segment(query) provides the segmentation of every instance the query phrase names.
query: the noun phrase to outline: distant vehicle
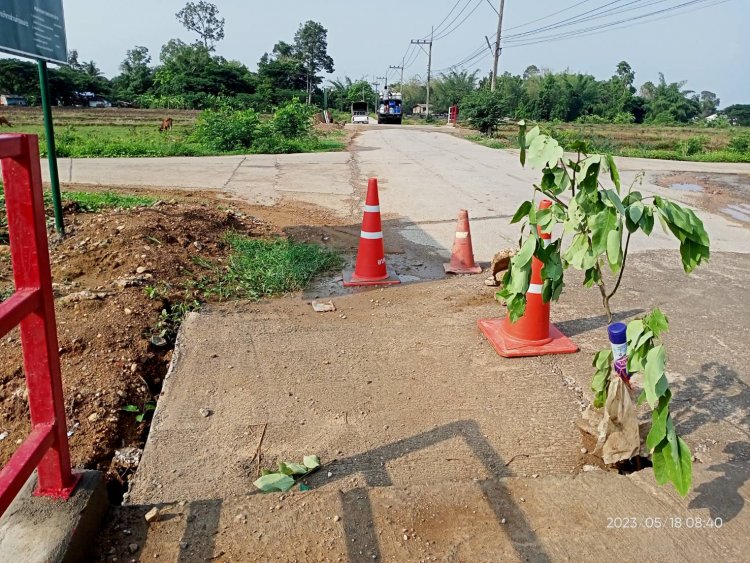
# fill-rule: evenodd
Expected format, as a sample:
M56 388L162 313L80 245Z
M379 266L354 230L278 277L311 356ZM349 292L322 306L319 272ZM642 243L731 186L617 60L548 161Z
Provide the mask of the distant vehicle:
M402 124L402 94L397 92L392 92L389 90L385 90L379 95L378 108L378 124L389 123L398 124Z
M25 97L17 95L8 94L4 95L0 95L0 106L12 106L27 107L28 103Z
M355 102L351 104L351 109L352 115L351 122L354 124L369 124L369 104L366 102Z

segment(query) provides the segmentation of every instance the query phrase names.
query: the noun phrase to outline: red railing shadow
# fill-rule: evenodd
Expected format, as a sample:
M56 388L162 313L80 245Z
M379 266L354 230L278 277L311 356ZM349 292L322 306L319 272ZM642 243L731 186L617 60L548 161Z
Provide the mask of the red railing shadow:
M32 135L0 135L0 163L4 185L9 238L15 285L15 293L0 305L0 339L19 325L20 330L32 431L0 472L0 516L4 513L33 472L38 468L38 485L35 495L66 499L71 495L79 479L71 470L60 366L39 156L37 137Z

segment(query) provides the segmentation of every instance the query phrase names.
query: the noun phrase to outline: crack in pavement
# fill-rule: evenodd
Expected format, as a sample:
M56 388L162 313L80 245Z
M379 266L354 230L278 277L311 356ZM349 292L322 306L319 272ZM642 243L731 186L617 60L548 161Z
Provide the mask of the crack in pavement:
M249 157L245 156L243 158L234 169L227 180L222 186L222 189L225 189L233 179L238 171L247 160L248 158Z

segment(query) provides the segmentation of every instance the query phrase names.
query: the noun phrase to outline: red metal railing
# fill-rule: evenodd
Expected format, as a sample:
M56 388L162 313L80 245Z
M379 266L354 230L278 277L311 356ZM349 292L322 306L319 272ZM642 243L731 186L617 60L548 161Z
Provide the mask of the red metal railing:
M57 337L37 136L29 135L0 135L0 161L4 184L8 228L15 285L15 293L0 305L0 339L19 325L22 345L32 431L0 472L0 515L6 510L34 470L38 468L38 486L35 495L66 499L73 493L79 477L71 471Z

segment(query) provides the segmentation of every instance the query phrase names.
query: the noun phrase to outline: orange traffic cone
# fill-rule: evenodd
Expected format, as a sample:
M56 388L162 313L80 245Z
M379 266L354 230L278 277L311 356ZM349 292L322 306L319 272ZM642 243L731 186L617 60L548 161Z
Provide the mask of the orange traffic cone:
M354 271L343 271L343 283L345 287L355 286L388 285L401 283L399 278L387 268L384 253L384 248L378 191L377 178L369 178L368 188L364 212L359 246Z
M550 304L543 302L542 293L543 281L541 276L542 264L535 256L532 260L532 271L530 283L527 293L527 304L524 314L516 323L512 323L508 317L502 318L482 319L478 321L479 328L499 354L504 357L520 357L572 353L578 351L578 347L554 326L550 324ZM538 227L538 231L543 241L549 241L552 234L544 233ZM552 201L543 200L540 205L540 210L552 206Z
M445 273L462 274L474 274L481 273L482 268L475 263L471 238L468 214L467 210L463 209L459 211L455 240L452 251L450 263L444 264Z

